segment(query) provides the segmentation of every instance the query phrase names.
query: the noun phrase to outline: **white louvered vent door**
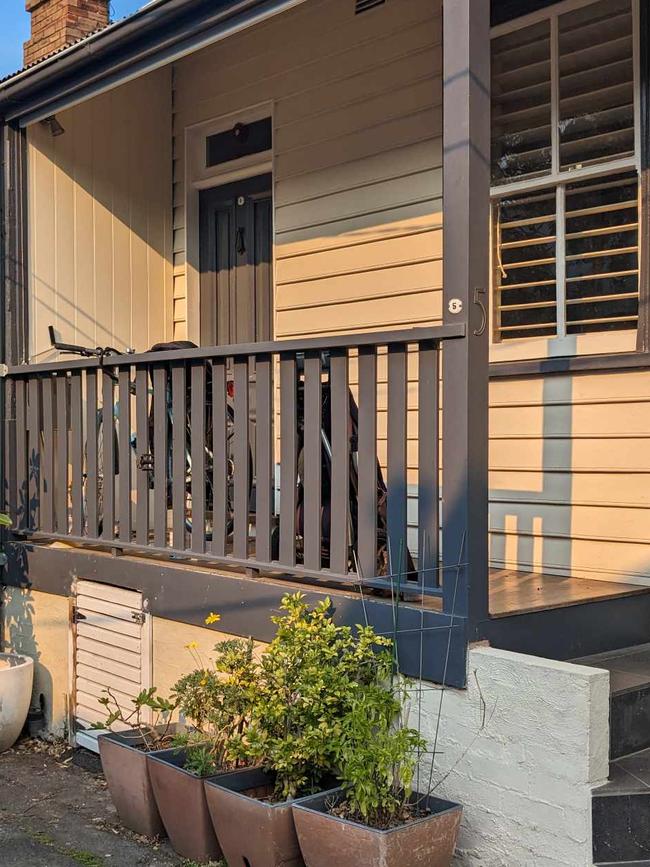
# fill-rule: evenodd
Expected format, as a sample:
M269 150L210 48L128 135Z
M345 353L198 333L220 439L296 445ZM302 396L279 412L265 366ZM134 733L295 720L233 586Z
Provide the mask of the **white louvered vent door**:
M137 592L81 579L77 584L72 628L74 642L73 669L75 741L79 745L96 751L97 730L88 731L93 724L103 722L108 714L99 700L108 688L119 702L125 714L134 708L132 701L141 690L151 686L151 636L150 619L144 611L142 595Z

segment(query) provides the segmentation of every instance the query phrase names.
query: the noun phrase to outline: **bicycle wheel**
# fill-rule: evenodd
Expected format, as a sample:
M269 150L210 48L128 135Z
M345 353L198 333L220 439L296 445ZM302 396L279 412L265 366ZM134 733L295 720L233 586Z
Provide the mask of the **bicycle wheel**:
M104 432L102 411L98 409L97 416L97 476L96 497L89 476L88 445L87 440L84 446L83 498L83 513L84 521L87 521L89 500L91 496L95 499L97 511L97 533L100 537L103 533L104 513L103 503L104 499ZM119 475L119 462L118 439L117 431L113 429L114 474Z

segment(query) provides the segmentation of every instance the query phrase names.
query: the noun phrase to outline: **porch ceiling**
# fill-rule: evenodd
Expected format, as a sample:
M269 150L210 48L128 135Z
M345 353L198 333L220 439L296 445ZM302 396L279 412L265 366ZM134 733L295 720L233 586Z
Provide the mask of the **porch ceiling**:
M100 31L0 83L0 117L5 121L13 121L25 126L176 60L301 3L306 0L156 0L131 16Z

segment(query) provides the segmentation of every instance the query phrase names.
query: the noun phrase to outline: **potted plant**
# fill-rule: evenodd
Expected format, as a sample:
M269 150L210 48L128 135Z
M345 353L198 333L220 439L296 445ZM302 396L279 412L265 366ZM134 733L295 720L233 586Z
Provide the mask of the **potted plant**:
M339 753L340 787L302 800L293 805L294 819L306 867L327 867L334 863L341 865L383 865L387 867L449 867L453 856L462 812L461 805L411 791L414 771L426 744L417 731L404 725L401 717L404 695L400 684L384 685L378 682L361 688L356 700L343 721Z
M261 658L251 697L250 722L244 735L233 740L237 754L254 766L237 774L206 782L206 796L219 841L228 864L270 867L301 864L302 860L290 807L295 799L331 786L336 779L335 772L341 732L341 721L349 710L359 685L374 680L377 664L376 649L387 643L369 628L359 628L356 634L348 627L337 626L332 619L329 598L310 610L301 593L285 596L281 604L281 615L272 619L277 627L276 635ZM242 829L254 829L254 833L242 833Z
M98 740L102 765L112 799L122 823L131 830L148 837L156 837L164 834L164 829L151 787L146 755L152 751L170 747L176 728L172 721L176 703L158 696L156 687L141 692L133 701L133 708L125 712L110 689L105 689L105 695L99 700L110 714L104 723L95 725L98 729L109 729L107 733L99 735ZM144 717L150 717L152 722L147 721Z
M207 806L204 785L205 779L218 779L218 775L238 768L242 760L234 755L231 746L234 737L241 737L248 722L248 703L254 676L253 642L235 639L219 642L215 648L216 657L213 665L205 664L198 654L195 643L188 645L198 666L191 672L178 680L172 691L180 712L192 723L192 733L176 739L173 748L149 755L149 772L156 801L164 826L173 847L179 855L196 862L219 860L221 853ZM215 615L211 615L207 622L214 622Z
M32 694L34 674L34 660L28 656L10 652L0 652L0 752L7 750L13 745L21 733L27 717ZM12 524L10 517L0 511L0 531L4 528L10 528ZM6 565L6 556L0 549L0 569ZM0 642L0 651L2 651L2 642ZM0 597L0 608L3 603Z

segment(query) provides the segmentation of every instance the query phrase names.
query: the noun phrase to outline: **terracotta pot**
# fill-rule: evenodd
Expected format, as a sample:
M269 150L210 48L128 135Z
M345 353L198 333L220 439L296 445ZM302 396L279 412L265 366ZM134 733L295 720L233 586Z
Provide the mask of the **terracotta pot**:
M388 830L377 830L364 825L331 815L328 810L343 798L342 788L297 800L293 805L295 825L306 867L330 867L335 864L339 867L377 867L449 867L454 853L462 812L462 805L432 797L423 798L423 803L430 812L427 816ZM423 796L413 795L418 800Z
M164 827L155 800L150 780L147 759L147 753L138 747L142 744L142 737L135 729L127 732L102 734L98 738L101 761L111 797L123 825L139 834L149 837L164 836Z
M206 801L204 779L184 769L186 750L182 748L174 748L149 754L149 772L156 803L164 826L172 846L177 853L183 857L196 862L218 861L223 856L213 828Z
M225 858L229 867L304 867L295 830L290 802L270 803L260 800L273 792L274 778L259 768L252 768L223 775L219 778L206 781L205 788L209 811ZM337 864L336 860L329 863L329 867Z

